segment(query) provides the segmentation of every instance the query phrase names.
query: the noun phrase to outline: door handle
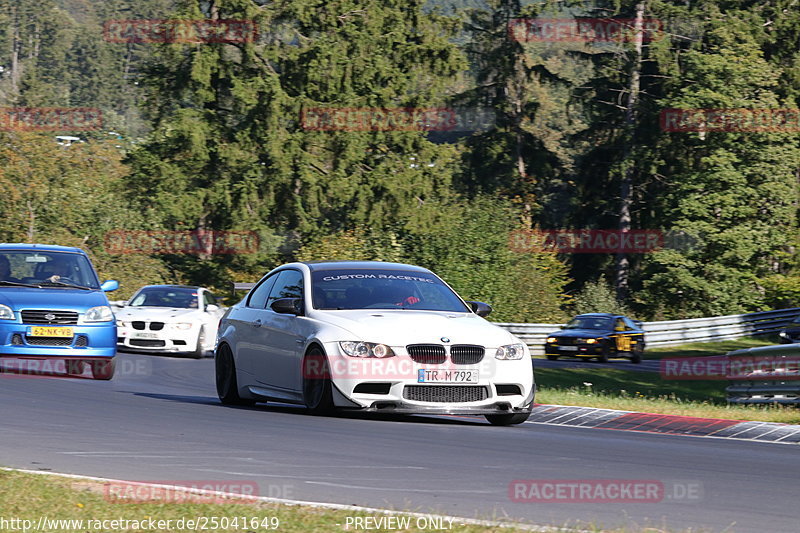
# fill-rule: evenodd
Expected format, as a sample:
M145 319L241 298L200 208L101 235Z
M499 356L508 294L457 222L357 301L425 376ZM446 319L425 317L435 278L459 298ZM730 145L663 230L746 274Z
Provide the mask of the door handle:
M263 324L262 323L261 319L257 319L250 324L255 327L259 327Z

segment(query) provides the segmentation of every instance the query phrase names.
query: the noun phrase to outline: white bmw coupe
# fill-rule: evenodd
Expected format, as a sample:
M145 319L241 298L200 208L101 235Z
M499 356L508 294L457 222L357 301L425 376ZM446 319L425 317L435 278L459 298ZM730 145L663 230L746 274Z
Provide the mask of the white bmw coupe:
M483 319L492 309L485 303L463 301L444 281L425 268L395 263L338 261L291 263L276 268L259 281L242 301L228 309L219 324L215 354L216 386L222 404L248 404L269 401L306 405L314 413L325 413L337 409L353 409L387 413L484 415L494 425L520 424L528 418L534 401L535 387L531 357L527 346L515 336Z
M220 318L224 312L211 292L201 287L177 285L151 285L140 288L123 307L115 312L117 323L117 346L120 351L157 352L183 354L198 358L214 351L214 337Z

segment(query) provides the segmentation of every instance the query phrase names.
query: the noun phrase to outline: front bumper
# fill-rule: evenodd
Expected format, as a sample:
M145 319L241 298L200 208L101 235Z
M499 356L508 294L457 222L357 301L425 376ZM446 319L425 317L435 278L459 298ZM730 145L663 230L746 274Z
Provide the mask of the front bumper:
M108 358L116 356L116 326L113 322L105 323L71 325L63 327L71 328L73 335L65 338L49 337L37 337L32 335L32 325L10 322L12 323L0 323L0 356L22 358Z
M339 407L375 412L406 414L458 414L473 415L525 413L531 411L535 395L535 385L530 357L527 353L521 360L498 360L487 354L480 363L459 365L447 364L438 365L417 363L405 354L383 359L358 359L339 354L328 356L331 378L334 388L334 403ZM478 380L471 382L426 382L420 375L421 370L436 370L453 374L461 372L477 372ZM335 351L335 346L326 346L330 353Z
M179 330L167 327L164 330L154 331L142 331L124 327L120 327L118 331L117 345L121 350L138 352L195 353L199 333L198 328L194 327L187 330Z
M545 344L545 354L548 355L569 356L576 357L596 357L603 354L603 347L602 343L590 344L566 345L560 345L551 343Z

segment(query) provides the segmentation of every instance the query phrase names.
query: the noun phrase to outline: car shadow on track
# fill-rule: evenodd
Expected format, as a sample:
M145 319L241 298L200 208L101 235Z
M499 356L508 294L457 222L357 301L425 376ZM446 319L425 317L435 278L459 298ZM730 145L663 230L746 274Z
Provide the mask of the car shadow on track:
M130 391L120 391L137 396L183 403L214 405L222 408L249 411L283 413L318 418L332 418L358 420L391 421L424 424L449 425L488 425L483 417L456 415L407 415L383 413L375 413L340 410L328 415L317 415L310 413L305 407L285 404L261 403L251 406L226 406L221 404L217 398L208 396L176 395Z

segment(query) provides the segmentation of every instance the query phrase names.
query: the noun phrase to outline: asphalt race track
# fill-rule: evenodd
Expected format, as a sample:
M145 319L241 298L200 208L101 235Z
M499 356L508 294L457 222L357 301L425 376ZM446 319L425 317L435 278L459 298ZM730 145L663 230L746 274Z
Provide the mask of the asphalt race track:
M258 482L261 495L491 519L505 517L531 523L563 525L578 520L604 526L667 526L670 530L701 526L713 531L793 532L798 530L797 486L800 479L800 446L794 445L673 436L584 428L557 427L531 423L507 428L490 426L477 417L379 417L354 414L328 418L306 415L302 408L259 404L256 408L232 408L219 405L213 383L213 361L121 354L118 363L118 375L110 383L78 378L46 378L0 373L0 393L3 407L0 425L0 465L29 469L144 481L233 480ZM508 495L512 480L588 480L655 480L664 484L666 497L656 503L514 503Z

